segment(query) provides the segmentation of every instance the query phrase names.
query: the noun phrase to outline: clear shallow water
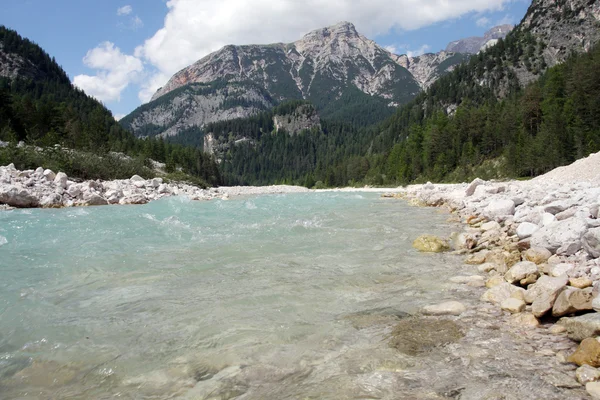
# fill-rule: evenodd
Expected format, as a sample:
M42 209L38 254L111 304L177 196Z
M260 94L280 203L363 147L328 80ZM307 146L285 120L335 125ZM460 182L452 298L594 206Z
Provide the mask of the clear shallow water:
M466 398L480 398L482 384L494 389L516 370L508 361L521 356L525 372L547 367L527 340L529 335L499 330L496 315L486 308L461 318L465 339L448 347L418 355L405 355L390 347L387 340L398 315L415 313L421 306L457 298L475 309L478 290L448 283L447 278L465 273L458 257L446 255L420 255L410 247L413 239L423 233L448 234L452 228L436 210L407 207L404 203L380 199L377 194L315 193L268 196L198 203L175 197L141 206L12 211L0 213L0 398L142 398L239 399L446 398L456 390ZM563 393L540 381L510 377L525 394L533 386L548 399Z

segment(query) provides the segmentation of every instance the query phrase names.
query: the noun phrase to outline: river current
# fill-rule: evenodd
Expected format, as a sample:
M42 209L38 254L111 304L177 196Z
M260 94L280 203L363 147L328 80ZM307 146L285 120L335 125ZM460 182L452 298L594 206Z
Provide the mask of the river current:
M448 216L431 209L410 207L402 201L380 199L377 194L328 192L235 198L228 201L192 202L184 198L168 198L142 206L116 206L51 210L19 210L0 212L0 398L5 399L353 399L460 399L585 398L583 391L562 389L555 381L568 378L550 348L572 350L539 330L512 328L497 309L478 302L483 289L448 282L451 276L473 274L475 270L462 264L462 258L448 254L422 255L410 247L414 238L425 233L444 235L461 228L447 222ZM460 317L419 317L418 309L447 300L461 300L469 310ZM400 324L402 332L431 332L433 342L421 343L422 335L400 338L402 346L393 345Z

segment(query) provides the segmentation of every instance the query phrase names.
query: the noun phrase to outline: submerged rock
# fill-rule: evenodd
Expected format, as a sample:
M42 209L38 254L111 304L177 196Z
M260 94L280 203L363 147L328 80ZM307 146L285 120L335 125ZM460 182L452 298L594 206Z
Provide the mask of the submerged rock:
M390 345L402 353L410 355L416 355L447 344L456 342L464 336L457 323L449 320L442 320L426 318L410 318L402 321L396 326L391 334Z
M421 252L427 252L438 253L450 250L450 247L447 241L443 239L433 235L422 235L416 239L413 243L414 248Z
M466 311L466 307L462 303L455 301L452 301L443 303L440 304L427 306L423 308L423 313L427 315L459 315Z
M376 308L378 309L367 310L342 316L341 318L350 322L355 329L364 329L376 325L396 324L401 319L411 316L407 313L390 308Z

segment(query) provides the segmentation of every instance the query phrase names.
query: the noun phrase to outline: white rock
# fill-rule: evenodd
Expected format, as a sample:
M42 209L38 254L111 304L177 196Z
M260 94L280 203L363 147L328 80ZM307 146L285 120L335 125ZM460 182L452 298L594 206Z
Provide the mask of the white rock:
M144 204L148 203L148 200L144 195L140 194L132 194L132 195L124 197L119 200L119 204L123 204L123 205L127 204L131 205L138 204Z
M516 231L517 235L521 240L530 237L541 228L537 225L529 222L522 222L518 227Z
M51 193L43 198L41 202L40 201L40 206L45 207L57 207L62 206L63 200L61 195L57 193Z
M42 167L38 167L35 171L34 173L37 174L35 175L43 176L44 170Z
M595 258L600 258L600 227L591 229L583 236L582 243L584 250L591 256Z
M488 290L481 296L481 300L495 304L501 304L505 300L519 293L525 294L525 289L513 285L506 282L504 282Z
M151 183L152 187L157 188L162 184L163 184L163 179L161 178L155 178L151 180Z
M140 180L136 180L132 181L134 186L139 189L147 187L146 186L146 181L144 180L138 181Z
M582 248L582 237L587 231L587 225L584 220L577 218L573 218L563 221L558 221L546 226L534 233L531 237L531 247L542 247L546 248L552 252L562 255L573 255Z
M467 188L465 193L466 197L469 197L473 195L474 194L477 187L485 183L486 182L478 178L476 178Z
M20 208L24 208L37 207L39 204L39 199L28 191L22 188L10 185L0 187L0 204L4 204L8 205L12 207Z
M529 287L525 294L525 298L526 302L530 304L547 293L560 292L568 283L568 278L565 274L564 276L554 277L544 276L540 277L536 283Z
M483 210L483 213L487 218L492 219L505 217L510 215L514 215L515 209L515 205L513 201L508 199L503 199L499 200L492 200L488 206Z
M81 192L79 185L71 185L67 190L67 194L73 198L77 198L80 196Z
M423 308L423 313L429 315L459 315L466 311L466 307L462 303L454 301L442 303L440 304L427 306Z
M108 205L108 201L101 196L97 194L87 192L89 193L85 193L84 198L84 205L91 206L95 206Z
M556 217L552 214L548 213L544 213L542 217L542 224L543 226L547 226L555 222L556 222Z
M568 275L569 272L573 271L574 267L574 265L563 263L559 264L553 265L549 267L549 275L553 277L558 277L562 275Z
M584 385L590 382L594 382L600 380L600 371L597 369L588 365L584 365L576 370L576 378L578 382Z
M501 309L505 311L507 311L514 314L515 313L520 313L524 311L526 307L526 303L523 300L514 298L508 298L501 303Z
M491 221L481 225L481 229L484 231L491 231L495 230L499 231L501 229L501 225L497 222L495 221Z
M586 390L590 396L594 399L600 399L600 382L588 382L586 385Z
M134 182L139 181L137 182L141 181L145 181L144 178L141 177L137 175L135 175L130 178L130 181Z
M536 264L532 262L528 261L524 261L516 264L505 274L505 280L511 284L520 281L530 275L534 274L538 274L538 269Z
M158 189L157 190L159 194L166 194L170 193L170 190L168 185L163 183L164 184L159 185Z
M48 181L54 181L56 175L52 170L48 169L46 169L45 171L44 169L43 175L46 179Z
M68 178L66 174L62 172L60 172L55 176L54 181L54 183L58 186L64 189L68 188L67 187L67 184Z

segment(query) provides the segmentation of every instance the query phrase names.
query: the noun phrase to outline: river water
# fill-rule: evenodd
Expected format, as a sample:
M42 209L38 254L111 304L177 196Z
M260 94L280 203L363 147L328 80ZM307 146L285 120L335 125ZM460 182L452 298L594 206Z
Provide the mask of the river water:
M433 209L417 208L370 193L310 193L237 198L227 201L191 202L184 198L168 198L145 205L0 212L0 399L174 399L460 399L585 398L584 390L556 388L556 381L568 380L570 367L557 364L554 351L572 349L569 343L547 335L543 329L532 330L504 323L508 317L478 301L483 290L449 282L451 276L473 274L474 269L463 265L461 256L420 254L411 248L412 241L424 232L445 235L460 228L445 221L449 218ZM461 317L421 317L417 312L422 306L457 299L469 307Z

